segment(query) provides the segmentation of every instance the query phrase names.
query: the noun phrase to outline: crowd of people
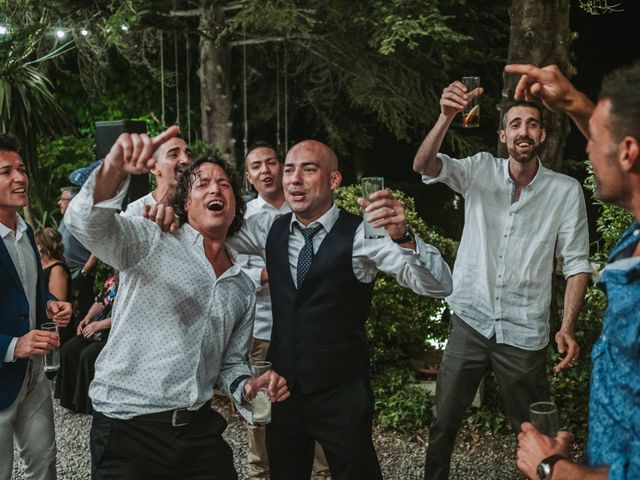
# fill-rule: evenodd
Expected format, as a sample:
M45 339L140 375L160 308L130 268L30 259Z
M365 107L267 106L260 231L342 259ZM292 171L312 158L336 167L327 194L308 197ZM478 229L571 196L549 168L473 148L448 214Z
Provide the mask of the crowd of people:
M232 451L222 437L227 422L211 406L214 385L228 396L248 423L249 475L253 478L366 480L383 478L371 436L374 411L365 325L379 271L420 295L446 298L452 313L449 337L437 379L436 400L425 464L425 479L447 479L457 430L483 376L492 370L500 386L507 415L518 438L517 466L529 479L640 479L640 368L640 311L637 307L640 266L640 65L623 68L607 77L595 105L553 66L507 65L506 72L520 75L514 102L504 110L499 137L509 155L505 160L484 152L458 160L438 151L455 116L484 91L454 82L442 91L439 118L418 149L412 167L427 185L441 181L465 198L465 225L452 274L439 251L410 230L402 203L387 189L357 200L374 226L387 230L381 239L365 239L363 220L335 205L332 192L343 180L332 148L313 139L293 144L282 161L272 146L259 142L247 153L244 172L259 196L245 206L234 170L216 157L194 158L175 125L153 138L143 134L122 134L80 189L63 188L59 204L64 218L58 229L46 228L34 233L17 212L28 204L28 177L13 136L0 134L0 357L0 479L11 478L14 444L24 461L26 478L55 478L55 440L51 394L41 356L60 347L61 364L56 376L54 394L64 408L94 415L90 435L92 479L138 478L236 479ZM614 248L599 281L610 299L600 338L594 348L586 464L573 463L569 453L571 433L545 436L530 423L529 405L551 399L546 367L553 262L559 259L566 282L562 325L553 338L562 357L555 372L574 366L581 354L574 330L591 274L585 199L577 180L549 170L540 162L546 136L542 108L567 113L588 139L587 151L597 180L596 197L630 210L636 219ZM156 189L122 210L131 174L153 173ZM259 389L266 389L274 406L268 426L252 425L251 404ZM93 290L97 257L115 270L96 297ZM267 359L273 368L259 377L251 375L250 365ZM38 328L48 319L60 326L60 336Z

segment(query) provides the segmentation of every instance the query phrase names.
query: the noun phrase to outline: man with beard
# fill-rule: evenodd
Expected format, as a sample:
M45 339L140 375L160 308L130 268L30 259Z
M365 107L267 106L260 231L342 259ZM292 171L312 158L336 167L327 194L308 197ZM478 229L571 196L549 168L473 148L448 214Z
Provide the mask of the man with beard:
M450 334L437 380L435 417L431 427L425 467L425 479L447 479L455 438L464 414L471 403L482 378L491 369L496 376L510 422L515 430L519 432L521 423L529 419L528 407L531 403L549 399L546 363L554 254L562 263L562 272L567 280L562 325L555 338L559 352L566 354L556 367L557 371L574 364L579 354L579 347L574 338L574 324L581 307L591 269L588 260L588 232L584 198L579 182L567 176L550 171L542 165L539 156L546 134L539 105L528 102L516 102L505 111L498 139L508 147L509 159L498 159L486 152L458 160L438 152L448 128L457 114L462 111L469 101L482 93L481 87L469 93L461 82L456 81L444 89L440 102L441 114L417 152L413 166L426 184L443 182L465 198L465 225L453 272L454 290L447 300L452 311Z
M145 206L153 207L159 204L168 204L175 191L179 176L185 170L192 164L192 152L185 140L180 136L176 136L160 146L153 154L153 158L156 162L151 171L155 178L156 182L156 188L148 194L127 205L126 209L121 214L125 216L142 216L144 212Z
M638 367L640 348L640 310L638 306L640 289L640 61L631 66L620 68L605 77L597 105L576 89L555 65L540 68L530 65L507 65L505 72L522 74L515 91L515 97L540 98L549 109L566 112L588 139L587 151L596 179L595 195L599 200L611 203L630 211L635 219L610 252L608 263L599 278L598 285L607 295L608 305L602 324L602 332L592 351L593 364L589 404L589 432L584 465L573 463L569 454L571 433L560 431L554 439L544 435L529 423L523 424L519 439L517 465L529 479L573 480L640 479L640 371Z

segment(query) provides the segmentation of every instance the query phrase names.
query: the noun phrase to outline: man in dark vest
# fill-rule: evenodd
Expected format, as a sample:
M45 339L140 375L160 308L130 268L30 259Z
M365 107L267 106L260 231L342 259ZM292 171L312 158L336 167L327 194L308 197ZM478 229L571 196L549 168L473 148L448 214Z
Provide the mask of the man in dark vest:
M437 249L413 235L407 225L402 204L387 190L376 192L368 199L359 199L360 205L372 214L369 220L377 227L384 227L388 234L382 239L364 239L362 218L340 209L333 202L332 191L342 183L337 158L331 149L317 141L307 140L293 146L285 159L283 181L286 201L293 212L282 215L259 215L248 218L240 232L227 241L240 252L263 256L266 260L273 308L273 329L268 355L275 369L287 379L291 394L289 401L273 405L272 423L267 427L267 445L272 480L310 478L314 452L314 441L318 440L326 454L333 479L370 480L382 478L371 436L374 401L368 375L368 347L364 325L369 313L376 274L379 270L391 275L402 285L420 294L441 297L451 294L452 283L449 269Z

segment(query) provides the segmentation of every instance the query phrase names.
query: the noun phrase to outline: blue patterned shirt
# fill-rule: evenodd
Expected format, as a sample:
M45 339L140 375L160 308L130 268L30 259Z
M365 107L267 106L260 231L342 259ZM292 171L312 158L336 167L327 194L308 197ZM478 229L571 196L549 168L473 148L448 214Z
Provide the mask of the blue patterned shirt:
M603 272L599 285L608 295L608 305L603 322L602 332L592 351L593 365L591 388L587 458L588 464L594 466L609 465L608 479L613 480L623 480L640 479L640 257L631 257L640 239L640 224L635 222L622 236L612 251L607 266Z

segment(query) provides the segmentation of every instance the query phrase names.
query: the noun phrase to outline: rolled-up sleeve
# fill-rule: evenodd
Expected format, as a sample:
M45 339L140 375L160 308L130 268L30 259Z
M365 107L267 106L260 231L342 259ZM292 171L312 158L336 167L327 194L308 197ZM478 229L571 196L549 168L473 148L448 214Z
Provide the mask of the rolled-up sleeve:
M460 159L454 159L447 155L442 153L438 153L438 157L442 162L442 168L440 173L437 177L432 177L425 175L422 176L423 183L428 185L436 183L444 183L455 191L463 195L467 192L472 183L475 171L481 163L484 151L473 156Z
M581 273L592 273L592 269L589 261L589 238L587 216L584 196L579 184L577 181L572 182L572 187L565 201L565 207L562 220L560 224L556 252L556 256L562 260L562 266L563 274L565 278Z

